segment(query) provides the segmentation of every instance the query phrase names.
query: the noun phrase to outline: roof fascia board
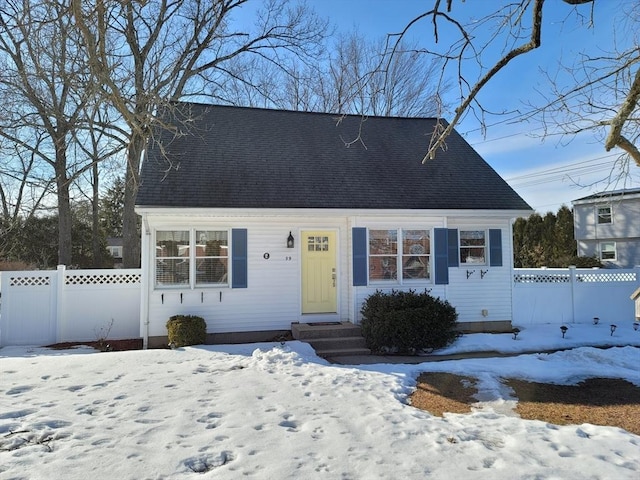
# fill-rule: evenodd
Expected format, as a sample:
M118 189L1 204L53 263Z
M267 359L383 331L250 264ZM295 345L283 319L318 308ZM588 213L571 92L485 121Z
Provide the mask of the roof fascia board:
M135 211L141 215L147 215L147 217L176 215L194 217L300 217L307 218L315 216L342 216L346 217L363 216L412 216L416 215L438 217L489 217L510 218L527 217L532 214L534 210L507 210L489 209L483 210L449 209L396 209L392 210L380 209L302 209L298 208L258 209L230 208L221 209L209 208L163 207L142 207L138 206Z
M615 202L620 202L628 200L639 199L640 197L640 193L635 193L631 194L627 193L628 194L620 194L607 196L603 196L592 198L571 201L574 206L578 205L582 205L605 204Z

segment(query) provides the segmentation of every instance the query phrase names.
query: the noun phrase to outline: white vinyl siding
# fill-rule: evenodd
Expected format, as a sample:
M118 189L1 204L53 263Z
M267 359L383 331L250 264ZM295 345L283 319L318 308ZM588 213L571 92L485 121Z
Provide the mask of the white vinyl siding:
M318 320L339 320L349 318L348 260L343 247L347 241L346 220L324 217L311 219L301 218L270 218L268 225L262 217L244 218L233 218L219 226L194 217L184 219L198 230L218 230L224 228L247 228L248 275L247 288L237 289L219 285L209 285L205 288L190 289L186 284L182 288L160 289L150 287L149 299L150 336L163 336L167 334L165 324L169 317L178 313L202 316L207 323L207 332L212 333L265 331L270 330L290 330L292 322L302 321L300 297L301 289L299 254L300 230L336 230L338 241L338 314ZM295 248L287 248L287 239L290 230L295 240Z
M488 242L488 233L490 229L500 229L502 233L502 253L505 264L501 267L492 267L488 265L488 253L484 254L487 264L463 264L458 267L449 267L449 283L445 285L425 284L431 294L448 301L455 307L458 314L458 323L510 320L512 315L511 290L512 243L509 237L510 227L509 218L482 217L478 216L461 217L449 216L446 222L442 217L424 218L424 228L432 235L435 228L445 228L470 231L478 230L480 225L484 226L486 249ZM377 290L389 292L393 289L398 290L421 289L425 287L407 283L403 285L391 283L387 284L371 283L367 286L354 287L354 296L353 317L358 323L362 319L360 308L365 299ZM408 230L415 228L415 217L408 215L399 219L386 217L364 216L354 218L353 226L364 227L371 229L385 230L393 222ZM486 316L482 315L485 309Z
M502 229L503 256L508 267L512 255L509 237L509 217L470 215L464 218L422 213L418 224L416 212L392 215L380 211L352 216L303 212L284 215L266 215L259 211L240 214L225 212L185 214L177 208L175 214L148 214L144 219L149 226L149 234L143 236L148 254L143 265L146 270L144 277L145 318L149 318L149 337L166 336L166 321L174 314L200 315L206 320L208 333L246 332L290 329L292 322L361 320L360 309L365 298L379 289L428 290L433 295L449 301L457 310L459 322L502 321L511 319L511 280L509 268L481 265L463 265L449 268L449 285L436 285L429 279L407 279L402 283L375 284L353 287L351 229L357 227L369 230L394 230L398 232L397 258L400 263L419 253L417 248L410 247L421 236L410 232L428 231L431 243L435 227L461 230ZM157 231L187 231L195 238L198 231L231 231L235 229L247 229L247 287L236 289L218 285L192 288L188 283L165 289L155 287L155 252ZM337 248L338 310L336 314L301 315L301 267L300 263L301 231L331 230L336 232ZM295 240L295 248L287 248L287 240L290 230ZM406 246L402 242L403 236L412 240ZM482 316L482 310L487 310L487 316Z

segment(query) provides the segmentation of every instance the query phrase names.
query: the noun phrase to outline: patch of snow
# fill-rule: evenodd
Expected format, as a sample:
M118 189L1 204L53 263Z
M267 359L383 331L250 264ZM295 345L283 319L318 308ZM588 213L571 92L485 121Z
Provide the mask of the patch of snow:
M575 383L587 377L624 378L640 386L640 332L618 328L613 336L599 326L571 326L564 340L556 326L523 328L516 341L509 335L465 335L446 353L479 350L513 353L574 347L561 352L525 354L511 357L451 360L418 364L333 365L316 356L309 345L299 342L190 347L175 349L88 354L88 349L56 351L31 347L0 348L0 478L7 479L169 479L217 478L298 479L444 478L531 479L640 479L640 437L617 428L589 425L557 426L538 421L522 420L512 413L513 401L501 378L514 377L540 382ZM482 392L472 414L446 414L443 419L409 406L406 401L421 371L449 372L478 378Z

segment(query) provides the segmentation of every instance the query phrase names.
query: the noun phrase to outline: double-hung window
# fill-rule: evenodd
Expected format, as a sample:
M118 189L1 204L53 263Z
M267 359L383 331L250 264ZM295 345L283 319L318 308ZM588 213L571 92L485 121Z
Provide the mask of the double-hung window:
M601 260L616 260L616 242L600 242L600 256Z
M376 230L370 229L369 234L369 282L382 282L387 281L397 283L409 283L413 281L428 280L430 276L430 236L428 230L410 229L396 229Z
M196 236L197 242L195 250L195 255L196 285L227 285L229 259L228 236L228 231L196 231Z
M459 235L459 246L460 264L486 264L487 252L486 232L483 230L460 230Z
M155 286L164 287L224 286L228 285L229 253L229 232L225 230L164 230L156 231L155 252Z
M425 230L401 230L402 240L402 275L403 281L414 280L426 280L430 278L430 240L429 231Z
M597 206L597 224L608 224L612 223L612 210L611 206Z

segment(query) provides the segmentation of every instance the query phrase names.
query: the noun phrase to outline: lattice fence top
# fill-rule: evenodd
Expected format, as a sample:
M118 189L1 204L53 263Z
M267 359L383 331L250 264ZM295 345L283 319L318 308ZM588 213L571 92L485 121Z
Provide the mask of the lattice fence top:
M576 280L579 282L592 283L599 282L597 283L610 282L636 282L637 276L635 272L591 272L587 273L581 273L576 275Z
M68 273L65 277L65 285L97 285L118 284L122 285L139 284L141 283L141 273L106 273L92 274L78 274Z
M637 272L632 271L618 272L610 270L606 271L575 272L575 282L590 283L609 283L632 282L637 282L638 279ZM539 273L518 273L514 274L514 283L527 284L537 283L538 284L561 283L569 283L573 280L570 272L564 273L541 272Z
M556 273L558 274L550 273L540 273L532 274L526 273L528 274L514 274L514 282L517 283L570 283L571 279L571 275L567 273Z
M50 286L50 277L46 276L25 276L23 277L10 277L10 286L24 287L39 286Z

